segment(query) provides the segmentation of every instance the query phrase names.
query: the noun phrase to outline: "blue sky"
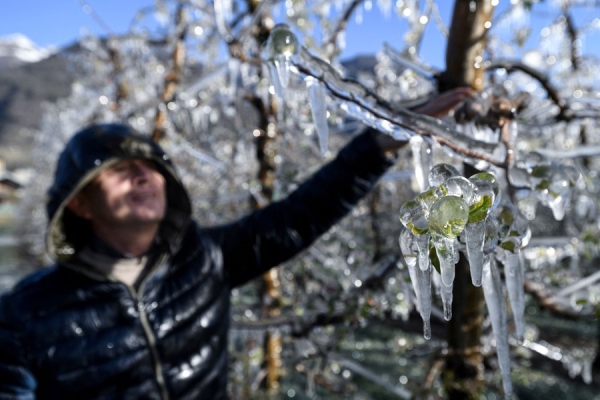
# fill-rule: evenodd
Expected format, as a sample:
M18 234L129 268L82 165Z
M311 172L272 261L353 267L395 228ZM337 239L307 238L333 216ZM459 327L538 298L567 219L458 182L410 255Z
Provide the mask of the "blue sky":
M70 44L87 31L97 34L106 34L107 32L94 16L98 16L115 33L125 32L138 10L153 5L154 0L4 0L0 8L0 36L16 33L22 33L41 46L62 46ZM372 11L363 11L363 22L358 26L353 18L349 25L346 38L347 48L341 57L345 58L360 54L372 54L381 48L384 42L392 44L400 42L405 31L405 25L395 16L388 18L383 17L377 6L377 0L371 0L373 4ZM439 68L443 66L445 47L445 40L436 28L434 24L430 24L422 45L422 58L429 64ZM546 0L547 6L531 22L534 28L543 26L543 22L557 18L557 9L550 7L553 0ZM446 0L438 0L438 4L442 20L448 26L454 1ZM592 19L589 9L580 11L580 20L588 22ZM600 39L600 35L596 34L594 40L588 40L586 44L589 48ZM510 0L500 0L500 10L509 4ZM86 3L92 7L93 13L84 12Z

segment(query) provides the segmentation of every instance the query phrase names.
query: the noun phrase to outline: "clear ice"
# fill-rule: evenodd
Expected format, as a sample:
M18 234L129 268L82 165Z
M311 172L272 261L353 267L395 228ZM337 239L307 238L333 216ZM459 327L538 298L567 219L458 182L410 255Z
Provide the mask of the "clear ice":
M326 98L325 91L320 81L311 76L306 76L305 81L307 86L309 97L309 102L315 127L319 140L320 151L323 156L327 153L328 149L329 128L327 119Z
M417 301L417 307L423 321L424 339L431 339L430 315L431 315L431 268L424 271L417 266L417 261L419 252L415 237L408 229L403 229L399 239L400 247L409 270L411 280Z
M500 274L498 270L495 258L491 255L486 258L483 270L483 274L482 285L486 304L491 322L496 344L496 350L501 373L505 398L510 400L512 392L512 383L510 373L510 359L507 326L507 316L506 305L502 289Z
M429 227L431 236L431 240L436 249L440 265L442 281L445 286L452 286L455 274L455 250L454 243L458 235L460 235L464 229L468 219L469 211L468 206L462 198L455 196L445 196L436 200L431 207L429 214Z

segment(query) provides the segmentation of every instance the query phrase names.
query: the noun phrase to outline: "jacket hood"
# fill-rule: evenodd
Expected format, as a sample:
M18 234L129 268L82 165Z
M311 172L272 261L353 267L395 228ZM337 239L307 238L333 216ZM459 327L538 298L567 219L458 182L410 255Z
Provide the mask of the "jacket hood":
M177 246L190 220L191 206L189 197L169 157L160 146L148 137L123 124L101 124L87 127L73 135L58 158L53 185L49 188L46 209L49 223L47 232L46 243L49 254L56 260L66 260L81 249L90 240L92 231L88 221L78 217L66 208L66 204L102 170L123 159L130 158L141 158L150 160L155 162L160 173L166 178L167 212L160 229L161 238L168 242L172 250Z

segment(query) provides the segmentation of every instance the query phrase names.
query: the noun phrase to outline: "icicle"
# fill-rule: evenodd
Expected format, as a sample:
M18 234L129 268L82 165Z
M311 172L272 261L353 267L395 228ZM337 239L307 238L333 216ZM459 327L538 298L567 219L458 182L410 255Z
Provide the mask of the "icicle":
M267 43L268 57L273 63L282 88L287 88L290 78L291 59L296 53L297 55L300 46L296 35L292 32L287 24L278 24L271 30Z
M443 306L444 318L447 321L451 320L452 316L452 312L453 290L453 285L447 286L442 283L440 285L440 294L442 301Z
M457 236L461 234L467 222L469 214L468 206L462 198L455 196L446 196L440 198L433 203L430 210L429 227L431 236L431 240L435 247L439 259L442 281L447 287L452 285L455 273L455 255L454 242Z
M241 65L240 61L235 58L230 58L228 62L229 78L229 87L227 88L226 101L229 103L233 103L235 100L235 94L237 93L238 85L238 80L240 79Z
M364 110L365 114L378 115L369 119L361 118L368 126L379 127L380 121L384 120L398 128L404 128L411 132L426 132L452 142L454 145L469 149L476 153L481 152L490 155L498 145L475 141L455 129L454 125L429 116L414 112L402 107L396 107L393 111L387 107L373 105L374 101L371 92L360 84L344 78L329 62L311 54L306 48L302 47L294 64L301 65L304 73L318 77L322 80L328 82L328 89L334 96L356 104L360 108ZM448 152L451 148L444 147Z
M424 271L417 267L417 262L419 251L416 244L415 237L408 229L404 229L401 234L399 239L400 247L409 270L410 277L417 300L417 307L423 321L424 339L431 339L430 314L431 316L431 269Z
M510 373L510 358L508 340L506 306L502 290L502 286L499 272L497 268L496 261L493 256L487 256L484 263L482 285L486 304L492 325L496 344L497 355L502 377L505 398L510 400L512 393L512 385Z
M524 339L525 324L524 313L525 306L524 297L524 273L519 254L504 250L504 259L503 261L505 273L505 280L515 324L515 328L517 340L521 343Z
M319 140L321 155L324 156L328 150L328 144L329 130L327 118L326 102L325 91L320 81L311 76L306 76L305 81L308 89L310 105L314 124Z
M269 73L276 97L282 101L283 101L284 97L284 89L281 84L281 81L279 77L279 72L274 62L268 62L268 67Z
M554 218L559 221L564 218L566 208L569 204L572 190L571 181L569 176L559 164L547 163L541 163L532 168L531 173L531 185L535 190L541 203L547 206L552 210Z
M469 262L472 284L477 287L481 286L482 273L484 256L483 249L485 230L485 218L484 220L467 224L465 228L465 237L467 256Z
M469 133L474 139L490 143L498 143L499 137L498 131L494 130L489 127L485 125L483 126L477 125L472 122L468 122L465 127L468 127L470 132Z
M399 216L401 223L415 235L415 240L418 250L418 265L421 270L425 270L429 269L429 223L427 219L426 211L417 200L411 200L402 205L399 212Z
M202 109L200 113L201 117L201 122L202 132L208 132L210 127L210 115L212 110L211 106L205 105Z
M231 18L232 12L232 4L231 0L216 0L212 3L214 3L215 18L218 31L224 38L228 39L230 35L229 30L227 24L227 20Z
M257 91L260 98L263 104L269 104L270 100L271 92L270 88L272 86L268 83L264 84L261 82L257 87ZM269 81L273 82L274 75L271 71L272 63L270 62L265 62L262 66L262 75L270 78L269 80L265 79L264 81Z
M548 201L548 206L552 211L554 218L558 221L560 221L564 219L565 212L566 210L566 205L565 198L562 196L557 196L553 201L549 202Z
M446 286L452 286L455 276L454 244L454 239L445 237L441 235L432 235L431 239L436 251L439 260L441 279L442 277L442 283Z
M505 265L505 279L508 293L513 315L517 340L522 342L524 337L525 324L524 315L524 266L521 257L520 249L527 245L531 232L529 228L527 219L521 213L512 203L504 202L493 213L496 218L492 218L498 225L498 237L500 240L500 244L497 250L498 259Z
M178 136L177 141L172 143L173 149L173 153L185 152L196 159L199 162L208 164L214 167L219 170L224 170L226 167L224 163L218 160L196 147L186 140L182 136Z
M278 55L274 58L273 62L276 69L278 78L282 88L287 88L289 84L291 73L290 74L291 63L288 57L282 55Z
M415 235L415 239L418 249L418 265L421 271L426 271L431 268L431 264L429 252L429 246L430 234L424 234L422 235Z
M417 184L421 192L426 190L428 183L428 175L433 163L433 154L431 144L418 135L410 137L410 143L415 171L415 179L417 180Z
M431 307L431 268L424 271L416 267L416 273L418 285L420 288L420 299L421 305L420 313L423 320L424 338L427 340L431 338L431 327L430 323Z
M467 257L469 261L471 277L473 285L478 287L481 286L481 279L484 259L483 248L486 230L485 227L486 220L491 211L497 207L500 202L501 190L496 178L492 174L485 172L472 175L469 179L474 188L473 197L469 205L469 219L465 231Z
M590 384L593 380L592 375L592 366L593 360L587 358L583 360L583 368L581 374L581 376L583 380L586 384Z

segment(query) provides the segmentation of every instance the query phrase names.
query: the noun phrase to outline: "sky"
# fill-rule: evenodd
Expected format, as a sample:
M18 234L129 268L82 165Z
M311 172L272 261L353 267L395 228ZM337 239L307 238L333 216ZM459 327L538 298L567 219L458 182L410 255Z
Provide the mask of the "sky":
M122 33L126 32L137 11L153 5L155 0L1 0L0 11L0 37L16 33L24 34L39 46L65 46L74 42L86 32L102 35L109 33ZM350 21L346 37L347 47L341 58L348 58L361 54L373 54L381 49L384 42L393 44L402 40L405 27L396 16L385 18L377 7L377 0L370 0L373 4L372 11L363 10L362 24L358 24L354 18ZM428 64L438 68L442 68L445 52L445 40L433 23L424 36L421 56ZM449 0L441 0L437 2L442 20L448 27L454 2ZM532 27L556 17L556 9L537 15L541 18L531 20ZM500 8L508 6L511 0L500 0ZM600 40L600 35L596 35L595 39ZM584 9L582 16L586 17ZM551 4L553 0L545 2ZM592 18L588 15L588 22Z

